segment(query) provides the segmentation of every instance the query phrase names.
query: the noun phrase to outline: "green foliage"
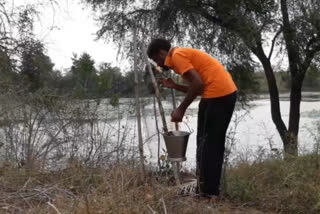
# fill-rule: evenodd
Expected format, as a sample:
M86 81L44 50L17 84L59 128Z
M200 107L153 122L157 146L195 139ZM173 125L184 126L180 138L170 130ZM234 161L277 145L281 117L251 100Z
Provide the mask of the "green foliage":
M61 93L68 93L73 95L79 98L104 98L108 97L112 98L115 97L129 97L133 95L134 89L134 73L130 71L123 74L118 67L114 67L109 63L103 63L96 68L94 61L88 53L83 53L80 57L76 56L73 57L73 64L69 72L67 72L65 76L61 77L59 81L60 83Z
M19 11L19 18L17 24L19 35L17 44L18 48L17 49L19 56L21 59L21 63L18 67L18 71L22 80L23 80L24 88L29 91L34 92L42 88L54 88L55 86L54 81L57 79L58 73L53 71L54 65L49 57L45 52L45 48L42 42L37 39L34 34L34 16L37 15L37 11L33 5L27 5L24 9Z
M119 105L119 97L117 95L113 95L110 99L110 104L114 107L120 106Z
M124 74L124 81L123 79L124 85L123 84L124 89L122 91L122 95L132 97L134 96L135 84L135 76L134 71L129 71ZM143 84L141 84L140 88L142 96L149 95L144 92L146 91L145 88L146 86Z
M107 63L103 63L105 64L100 65L99 75L99 79L107 83L106 85L100 85L103 87L107 87L108 91L108 95L111 96L118 93L122 93L121 92L125 86L126 82L125 84L124 78L119 68L115 67L113 67L109 64Z
M20 67L20 73L23 79L25 84L29 90L33 92L41 88L48 87L53 87L52 85L50 86L49 83L52 83L52 79L53 79L55 75L53 71L53 64L48 56L44 53L44 49L43 44L38 41L24 41L22 48L21 46L22 52L21 56L22 60Z
M259 86L258 81L253 68L250 64L251 63L243 63L241 64L231 64L228 69L235 81L240 95L239 99L245 103L248 101L248 97L245 95L250 94L255 94L260 88L260 84Z
M53 64L50 58L46 55L43 43L38 40L34 34L34 18L38 13L35 5L27 5L19 7L14 7L16 6L7 3L9 2L4 0L0 2L0 75L2 80L6 81L7 86L14 85L16 90L17 89L24 92L34 92L42 88L54 88L58 73L53 71Z
M73 64L70 71L72 78L74 86L74 92L76 96L81 98L86 97L93 97L97 89L97 71L94 65L94 61L89 54L85 53L83 53L79 58L76 55L72 58Z
M112 77L111 72L113 72L113 68L107 63L103 63L105 64L100 65L99 72L99 77L98 84L99 92L102 93L107 92L105 91L110 91L112 88Z

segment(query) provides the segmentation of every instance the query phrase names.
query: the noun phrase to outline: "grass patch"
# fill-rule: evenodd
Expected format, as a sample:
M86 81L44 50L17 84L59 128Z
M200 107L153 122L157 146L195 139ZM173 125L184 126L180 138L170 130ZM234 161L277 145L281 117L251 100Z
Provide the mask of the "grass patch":
M270 160L262 163L242 164L228 171L227 178L227 182L226 197L240 202L249 204L267 211L273 210L280 213L320 213L320 157L317 155L306 155L308 156L298 157L287 161L279 160Z

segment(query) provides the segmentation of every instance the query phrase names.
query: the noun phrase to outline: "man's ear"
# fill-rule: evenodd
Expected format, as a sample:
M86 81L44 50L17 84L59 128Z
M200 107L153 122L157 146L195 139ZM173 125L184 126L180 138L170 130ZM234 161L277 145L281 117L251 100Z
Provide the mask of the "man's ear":
M161 57L162 58L166 58L166 57L168 53L168 52L164 50L160 50L159 53L159 54Z

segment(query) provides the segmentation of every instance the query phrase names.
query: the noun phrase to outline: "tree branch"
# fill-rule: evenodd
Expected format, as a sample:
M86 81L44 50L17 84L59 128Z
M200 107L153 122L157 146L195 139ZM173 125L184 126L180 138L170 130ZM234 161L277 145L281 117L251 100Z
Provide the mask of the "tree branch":
M153 10L147 9L136 9L138 10L134 10L126 14L128 15L130 15L128 16L139 14L137 15L146 14L151 12L155 12Z
M273 69L271 65L270 61L265 54L263 48L261 44L257 44L257 45L256 49L251 51L259 58L259 59L263 66L264 70L267 80L269 90L271 106L271 111L272 119L278 131L283 142L285 142L286 132L287 134L287 128L282 118L280 106L279 92Z
M198 14L200 15L209 21L215 24L219 24L218 25L223 27L227 27L226 23L224 22L223 21L223 20L217 17L213 16L206 11L206 10L202 8L198 8L200 9L197 9Z
M281 10L283 22L283 33L287 48L289 61L290 68L290 72L295 75L298 71L298 65L301 65L301 59L299 55L299 49L294 43L295 40L296 42L296 35L290 24L288 9L287 4L287 0L281 0Z
M269 55L268 56L269 61L270 60L273 53L276 40L283 30L282 27L282 25L275 35L272 41L272 44Z

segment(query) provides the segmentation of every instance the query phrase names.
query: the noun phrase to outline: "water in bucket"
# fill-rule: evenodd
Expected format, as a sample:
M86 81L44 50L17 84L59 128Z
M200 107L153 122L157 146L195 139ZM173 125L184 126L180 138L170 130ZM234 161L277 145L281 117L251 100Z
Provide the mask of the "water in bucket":
M185 161L186 159L186 157L185 156L188 142L189 136L191 133L184 131L172 131L165 134L163 134L164 139L166 146L168 154L168 160L171 161Z

